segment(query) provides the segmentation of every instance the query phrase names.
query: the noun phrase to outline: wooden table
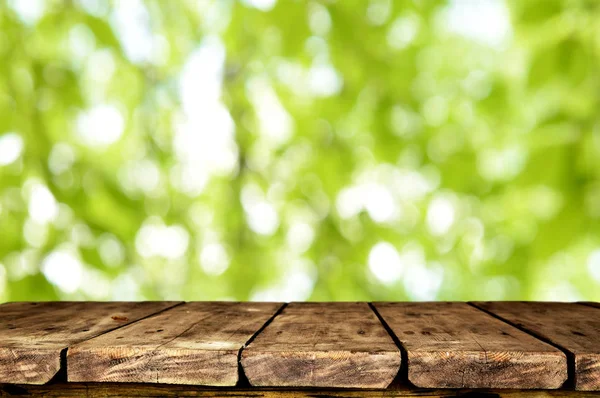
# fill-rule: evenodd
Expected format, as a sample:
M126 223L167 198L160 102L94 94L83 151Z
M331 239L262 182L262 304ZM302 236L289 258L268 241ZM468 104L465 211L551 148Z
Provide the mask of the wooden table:
M600 396L600 303L541 303L535 302L339 303L133 302L37 302L0 304L0 395L85 396L326 397L587 397Z

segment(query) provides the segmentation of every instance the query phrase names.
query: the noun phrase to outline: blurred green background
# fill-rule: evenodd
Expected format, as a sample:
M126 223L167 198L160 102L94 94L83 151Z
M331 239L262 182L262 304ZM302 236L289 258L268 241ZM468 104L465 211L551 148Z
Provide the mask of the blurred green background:
M600 300L600 1L569 0L424 0L296 1L292 0L198 1L0 0L0 300L131 300L154 299L217 300Z

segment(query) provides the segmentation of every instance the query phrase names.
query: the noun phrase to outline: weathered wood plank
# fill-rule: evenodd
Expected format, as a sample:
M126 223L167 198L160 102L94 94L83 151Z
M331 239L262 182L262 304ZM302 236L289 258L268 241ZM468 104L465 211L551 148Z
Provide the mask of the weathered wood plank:
M191 397L224 398L228 397L283 398L411 398L419 397L424 398L587 398L600 397L600 392L580 392L565 390L510 390L502 389L498 390L448 389L421 389L404 386L386 390L346 389L303 389L247 388L223 388L177 385L122 383L62 383L38 386L26 385L0 385L0 397L28 396L41 397L77 397L95 398L118 397Z
M427 388L491 388L550 389L559 388L567 378L567 365L565 355L559 350L465 303L441 303L376 303L374 306L405 348L408 360L408 380L417 386Z
M227 386L235 385L238 380L238 353L247 342L281 307L282 303L190 302L139 322L71 347L67 354L68 380L78 382L133 382Z
M18 303L6 303L0 306L0 382L41 384L49 381L60 370L61 352L71 344L80 342L178 304L174 302L143 302L135 303L113 302L45 302L36 303L20 302Z
M538 336L551 342L571 354L574 367L574 375L575 389L583 391L600 390L600 310L589 306L573 303L525 302L480 302L474 304Z
M259 386L374 388L384 388L390 384L399 371L401 359L400 351L367 303L291 303L242 353L241 363L251 385Z

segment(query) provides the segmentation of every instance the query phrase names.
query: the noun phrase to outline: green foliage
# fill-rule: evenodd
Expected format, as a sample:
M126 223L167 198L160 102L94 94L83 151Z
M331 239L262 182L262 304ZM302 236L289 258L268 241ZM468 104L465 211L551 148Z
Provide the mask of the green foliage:
M494 11L492 19L452 21L452 9L470 2L420 1L262 1L264 10L249 1L132 1L48 0L24 8L17 0L0 4L0 301L61 299L312 300L434 300L511 299L600 300L600 138L599 109L600 1L539 0L481 1ZM497 32L490 40L464 31L481 25ZM505 5L510 15L507 32L497 27Z

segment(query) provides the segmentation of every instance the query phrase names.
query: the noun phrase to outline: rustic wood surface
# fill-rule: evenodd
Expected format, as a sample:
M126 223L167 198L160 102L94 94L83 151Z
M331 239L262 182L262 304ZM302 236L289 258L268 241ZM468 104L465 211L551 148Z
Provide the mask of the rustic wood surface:
M92 302L44 302L36 303L20 302L0 304L0 383L19 383L40 384L48 382L56 375L61 366L61 352L71 344L85 340L176 305L176 302L150 302L128 303L112 302L108 303Z
M238 382L238 353L246 343L277 311L283 304L277 303L194 302L185 304L120 329L112 333L108 333L69 348L67 355L67 373L69 381L98 382L131 382L233 386Z
M408 378L415 386L429 388L514 388L527 389L540 388L553 389L558 388L567 380L567 367L566 356L559 350L465 303L439 303L374 303L375 308L405 348L408 360Z
M401 397L591 397L600 396L600 303L541 303L507 302L477 303L298 303L289 304L269 303L162 302L126 303L54 302L50 303L8 303L0 305L0 396L24 395L41 396L142 396L373 397L378 396ZM221 388L200 385L229 386Z
M283 311L242 353L241 363L250 383L255 386L324 387L336 387L385 388L390 384L399 371L401 360L400 351L367 303L291 303Z
M506 390L440 389L420 389L404 386L384 390L330 389L284 389L243 387L245 388L220 388L151 384L119 383L61 383L41 386L21 385L0 385L0 397L23 397L21 396L94 398L109 397L196 397L219 398L233 397L270 398L411 398L419 397L424 398L587 398L600 397L600 392L580 392L565 390Z
M583 391L600 390L600 309L586 305L567 303L514 302L480 302L475 305L500 317L523 329L527 330L543 339L549 341L569 353L570 359L573 363L575 389Z

